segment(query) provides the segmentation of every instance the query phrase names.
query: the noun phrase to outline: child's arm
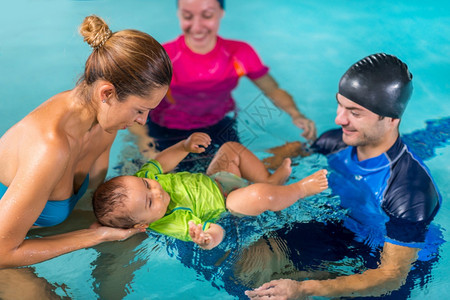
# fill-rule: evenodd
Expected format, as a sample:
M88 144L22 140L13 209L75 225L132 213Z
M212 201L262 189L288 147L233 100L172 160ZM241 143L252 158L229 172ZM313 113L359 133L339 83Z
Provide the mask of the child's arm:
M194 243L198 244L201 248L206 250L210 250L217 246L223 240L224 236L224 232L223 228L219 225L211 223L209 229L203 232L202 224L195 224L194 221L189 221L189 233Z
M157 154L155 158L161 165L162 169L164 173L170 172L172 170L190 153L201 153L205 151L205 148L209 146L211 142L211 139L208 134L204 133L197 132L192 134L186 139L181 141Z

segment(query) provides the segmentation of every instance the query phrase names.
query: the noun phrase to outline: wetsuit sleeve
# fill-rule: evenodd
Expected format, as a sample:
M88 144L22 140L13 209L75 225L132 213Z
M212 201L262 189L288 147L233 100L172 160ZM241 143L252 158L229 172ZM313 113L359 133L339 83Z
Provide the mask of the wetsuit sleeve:
M335 152L348 146L343 142L342 137L342 129L333 129L335 130L330 130L324 133L312 144L311 149L313 152L325 155L327 155Z
M162 168L159 162L155 160L151 160L142 166L142 167L135 175L135 176L143 178L149 178L154 179L155 174L156 175L164 173L163 172Z
M192 240L189 234L189 222L193 221L197 224L203 223L201 219L193 214L191 210L187 208L180 208L175 209L169 214L165 216L161 219L151 224L150 224L149 228L157 232L185 241L192 241ZM209 227L211 222L205 222L203 229L205 232Z
M421 222L413 222L393 216L389 216L389 220L386 224L386 235L385 240L390 243L407 247L422 248L424 244L426 235L428 228L430 222L423 221Z
M419 246L424 242L428 227L436 214L440 206L440 196L425 166L410 153L405 153L392 168L392 175L391 175L382 205L383 209L389 217L389 221L386 224L386 230L387 240L392 243L402 245Z

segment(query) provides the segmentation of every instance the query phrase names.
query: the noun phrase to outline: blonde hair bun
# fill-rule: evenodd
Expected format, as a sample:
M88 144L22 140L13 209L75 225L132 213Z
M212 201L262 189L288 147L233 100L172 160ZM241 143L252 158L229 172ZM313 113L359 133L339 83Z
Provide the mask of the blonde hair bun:
M91 15L86 17L81 25L79 29L80 34L83 36L85 42L87 42L94 50L99 48L103 46L110 37L111 37L112 33L105 21L101 18L95 15Z

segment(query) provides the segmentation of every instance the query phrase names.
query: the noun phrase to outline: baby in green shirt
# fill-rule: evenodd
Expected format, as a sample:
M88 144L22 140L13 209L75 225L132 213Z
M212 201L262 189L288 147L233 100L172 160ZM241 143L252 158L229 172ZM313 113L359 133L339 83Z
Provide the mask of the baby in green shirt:
M118 176L102 184L96 191L93 198L93 210L100 224L107 226L125 228L147 228L186 241L193 241L204 249L212 249L222 241L224 234L222 227L214 223L227 210L234 214L256 216L268 210L279 211L288 207L300 199L319 193L328 187L327 171L323 169L297 182L287 185L283 185L291 173L291 161L288 157L272 174L267 170L262 162L248 149L236 142L228 142L221 146L211 162L205 174L184 172L170 173L189 153L201 153L212 143L209 135L202 133L194 133L188 138L158 153L154 160L150 160L133 176Z

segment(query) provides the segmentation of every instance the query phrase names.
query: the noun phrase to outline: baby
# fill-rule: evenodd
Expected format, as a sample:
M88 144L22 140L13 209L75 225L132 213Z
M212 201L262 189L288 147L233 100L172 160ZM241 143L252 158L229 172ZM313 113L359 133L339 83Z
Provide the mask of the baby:
M272 174L268 172L263 163L250 151L241 144L234 142L228 142L221 146L211 162L205 174L184 172L168 173L190 153L202 153L211 143L210 137L204 133L194 133L188 138L158 153L154 160L150 160L133 176L118 176L104 183L95 191L93 199L93 210L100 224L107 226L125 228L147 228L186 241L193 241L204 249L212 249L220 243L224 236L224 230L214 222L227 210L235 214L255 216L267 211L279 211L285 209L300 199L319 193L328 187L327 170L320 170L297 182L287 185L283 185L291 173L291 160L287 157Z

